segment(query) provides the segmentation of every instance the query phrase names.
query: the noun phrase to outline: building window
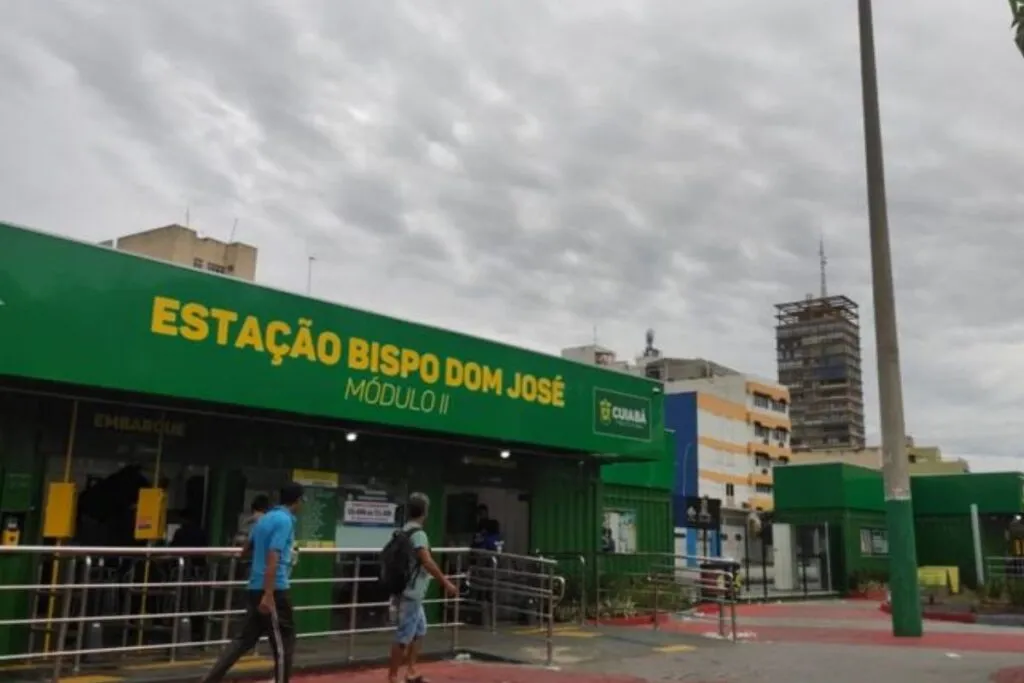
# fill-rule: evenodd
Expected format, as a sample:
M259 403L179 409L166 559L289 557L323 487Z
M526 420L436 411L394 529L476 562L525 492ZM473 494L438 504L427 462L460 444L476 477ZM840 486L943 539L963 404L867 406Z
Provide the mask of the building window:
M767 468L771 467L771 458L765 455L757 454L755 457L755 466L759 468Z
M888 555L888 547L887 534L886 529L860 528L860 550L862 555L871 556L884 556Z
M233 265L228 265L226 268L226 273L231 274L233 274L235 269Z
M206 265L208 270L215 273L224 274L226 271L225 267L219 264L213 263L211 262Z
M194 258L193 260L193 264L194 268L201 269L204 267L204 263L203 259L198 258Z
M733 483L728 483L725 485L726 497L730 498L734 497L735 493L735 487Z
M768 484L757 484L755 487L756 492L760 494L771 494L773 490L772 485Z

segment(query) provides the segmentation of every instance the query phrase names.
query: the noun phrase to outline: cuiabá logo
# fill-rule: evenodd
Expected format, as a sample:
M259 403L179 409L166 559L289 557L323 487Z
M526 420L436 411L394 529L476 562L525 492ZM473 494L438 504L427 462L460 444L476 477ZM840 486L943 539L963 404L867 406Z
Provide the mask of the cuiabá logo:
M649 398L603 389L595 389L595 431L612 436L650 439L650 412L651 404Z

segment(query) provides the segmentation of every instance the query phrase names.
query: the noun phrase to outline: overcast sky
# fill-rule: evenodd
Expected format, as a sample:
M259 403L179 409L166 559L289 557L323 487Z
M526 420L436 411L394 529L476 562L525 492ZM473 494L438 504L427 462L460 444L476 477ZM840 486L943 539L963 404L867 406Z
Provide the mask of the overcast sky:
M5 0L0 35L0 219L94 241L186 219L202 233L226 240L237 217L239 239L260 247L258 281L291 290L305 289L307 255L316 256L313 293L320 297L548 351L591 341L595 325L600 342L630 356L639 351L648 326L665 354L704 356L748 372L775 376L773 304L818 290L818 236L827 242L830 292L847 294L862 305L869 439L877 439L875 359L870 296L855 0L613 0L279 0L46 0ZM1024 400L1024 294L1018 261L1024 253L1024 61L1012 44L1006 0L906 0L875 3L882 107L908 428L918 441L970 459L979 470L1023 467L1020 410Z

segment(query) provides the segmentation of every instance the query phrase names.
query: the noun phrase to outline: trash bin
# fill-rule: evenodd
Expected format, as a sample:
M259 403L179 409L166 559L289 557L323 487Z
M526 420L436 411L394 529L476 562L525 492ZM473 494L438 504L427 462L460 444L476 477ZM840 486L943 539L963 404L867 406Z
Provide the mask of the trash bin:
M736 599L736 578L739 574L740 563L732 560L713 560L704 562L699 565L700 571L700 598L702 602L717 602ZM725 576L728 571L729 577Z

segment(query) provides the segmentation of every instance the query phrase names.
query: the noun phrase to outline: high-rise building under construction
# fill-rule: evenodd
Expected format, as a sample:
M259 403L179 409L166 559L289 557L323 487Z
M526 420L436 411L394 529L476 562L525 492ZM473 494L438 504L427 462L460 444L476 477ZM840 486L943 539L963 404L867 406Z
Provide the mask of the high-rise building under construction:
M826 296L776 305L776 326L778 381L790 390L791 447L794 452L829 449L856 450L863 448L865 443L863 393L858 304L844 296Z
M823 238L819 246L820 265L820 296L809 295L803 300L775 305L778 381L790 390L791 448L793 452L830 449L859 450L865 446L864 412L859 314L858 305L846 296L828 296L826 276L826 258Z

